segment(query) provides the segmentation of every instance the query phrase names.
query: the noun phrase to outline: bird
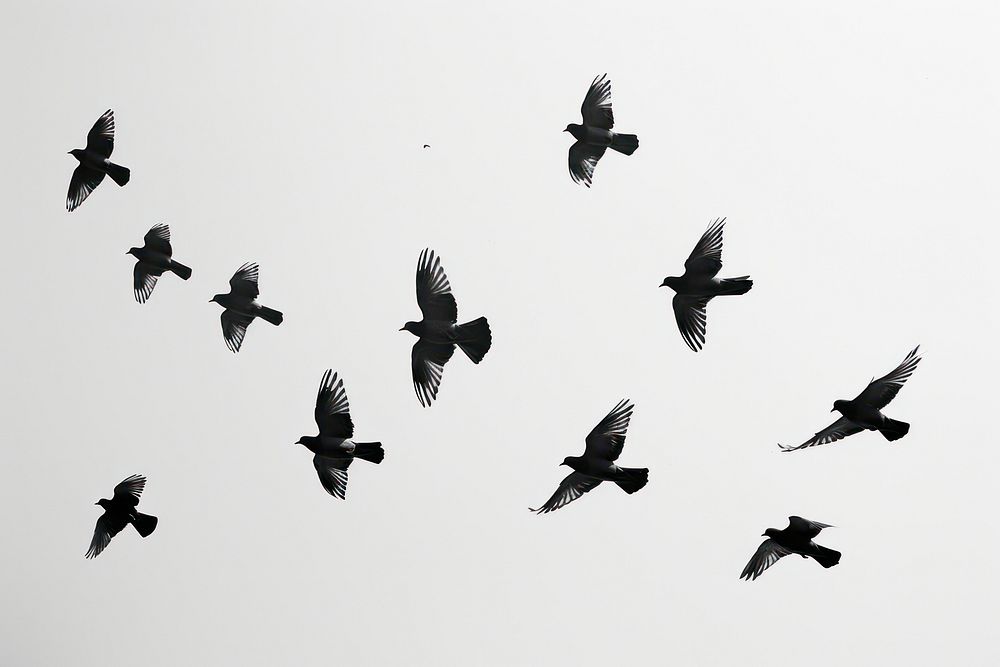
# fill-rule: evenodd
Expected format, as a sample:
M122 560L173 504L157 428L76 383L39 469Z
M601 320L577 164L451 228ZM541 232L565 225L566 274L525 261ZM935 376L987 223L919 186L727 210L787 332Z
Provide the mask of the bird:
M217 303L225 308L221 316L222 331L228 348L235 353L239 351L249 325L258 317L276 326L283 322L283 313L258 303L257 298L259 294L258 281L259 266L253 262L243 264L230 280L230 292L226 294L217 294L209 301Z
M572 468L573 472L563 479L554 493L540 508L528 508L533 512L540 514L551 512L563 507L599 485L604 481L612 481L628 494L632 494L643 488L648 482L648 468L624 468L615 464L622 451L634 405L627 399L623 399L596 425L586 438L584 456L565 458L561 464Z
M425 149L430 148L430 145L428 144L423 144L423 148Z
M685 273L681 276L667 276L659 287L669 287L675 291L672 303L675 318L682 337L690 349L696 352L702 349L705 341L707 319L706 306L716 296L745 294L752 288L753 282L748 276L720 279L716 277L722 266L721 259L725 218L714 220L701 237L685 263Z
M301 444L314 453L313 462L322 485L329 494L340 499L345 499L348 475L347 470L355 458L378 464L384 459L384 451L381 442L353 442L354 427L349 411L349 405L342 379L329 368L323 375L316 398L315 419L320 433L316 436L303 436L294 444Z
M825 568L833 567L839 563L841 556L840 552L818 545L812 541L822 530L834 526L808 520L798 516L789 516L789 526L782 530L769 528L761 535L769 538L762 542L741 573L740 578L749 581L754 580L781 558L791 554L797 554L805 558L811 557Z
M625 155L631 155L637 149L639 144L637 136L633 134L624 134L613 132L614 122L611 101L611 83L606 73L595 78L592 82L581 106L582 124L568 124L564 131L569 132L577 140L569 149L568 158L569 172L574 182L590 188L594 170L608 147Z
M408 321L399 331L408 331L420 339L412 347L411 360L413 384L420 404L428 408L436 398L445 365L453 355L456 344L474 364L479 364L491 347L492 341L491 329L486 318L481 317L463 324L457 324L457 306L446 274L433 250L424 249L419 256L416 274L416 300L424 318L420 322Z
M134 269L134 294L137 302L144 303L150 296L156 284L158 278L166 271L171 271L184 280L191 278L192 270L188 267L172 259L172 250L170 242L170 231L168 225L160 223L153 226L144 237L144 247L131 247L126 254L134 256L137 260Z
M115 123L112 109L108 109L96 122L88 134L86 148L70 150L68 154L73 155L79 163L72 175L66 202L67 211L74 211L103 180L106 173L120 186L126 185L130 178L130 169L109 161L114 145Z
M85 558L94 558L103 552L114 536L131 523L142 538L148 537L156 528L158 521L157 517L138 512L136 508L146 482L146 477L139 475L131 475L114 487L113 499L101 499L94 504L103 507L104 512L97 520L93 537Z
M842 416L823 430L819 431L810 439L798 446L787 446L778 444L782 451L789 452L837 441L865 430L877 430L890 442L904 437L910 429L910 424L887 417L881 412L895 397L908 378L912 375L921 359L918 355L919 344L904 359L896 368L881 378L873 379L861 393L852 400L835 400L831 412L838 411Z

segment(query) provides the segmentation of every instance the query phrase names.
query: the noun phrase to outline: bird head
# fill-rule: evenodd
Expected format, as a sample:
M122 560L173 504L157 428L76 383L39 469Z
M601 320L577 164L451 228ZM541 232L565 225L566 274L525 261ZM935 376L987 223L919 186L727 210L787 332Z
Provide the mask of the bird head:
M583 126L576 124L571 123L567 125L563 131L571 133L575 138L580 138Z
M771 528L767 528L769 529L766 529L762 536L767 537L776 537L779 532L777 529Z
M563 465L567 466L572 467L572 461L573 461L575 457L565 457L563 461L560 464L560 466L564 466Z
M831 412L838 411L843 412L844 408L845 408L848 401L842 400L835 400Z
M676 290L675 285L680 278L671 276L664 278L664 279L660 286L661 287L667 286L672 288Z
M210 300L209 302L218 302L219 298L224 295L218 294L214 296Z
M416 330L418 323L412 321L408 321L404 325L399 331L408 331L415 334L415 335L419 335Z
M110 501L110 500L102 498L94 504L100 506L105 509L109 509Z
M132 247L124 254L129 255L137 256L136 255L136 254L140 249L136 247Z

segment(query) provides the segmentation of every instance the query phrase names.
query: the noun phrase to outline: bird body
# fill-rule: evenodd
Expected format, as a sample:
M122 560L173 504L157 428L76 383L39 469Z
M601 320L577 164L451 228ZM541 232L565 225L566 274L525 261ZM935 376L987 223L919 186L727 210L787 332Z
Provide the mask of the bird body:
M130 178L130 170L110 161L114 145L115 125L113 112L110 108L98 119L88 134L86 148L70 150L68 153L77 159L79 163L72 175L66 201L67 211L74 211L103 180L106 174L120 186L127 184Z
M611 147L615 136L615 133L609 129L598 127L588 126L577 124L569 124L566 129L574 138L589 145L597 147Z
M224 337L228 348L234 353L239 351L249 325L258 317L278 327L283 321L283 314L258 302L259 289L258 285L259 269L257 263L246 263L240 267L230 280L230 292L225 294L217 294L209 301L217 303L225 309L221 316L221 321Z
M569 148L568 159L569 172L574 182L590 187L595 169L598 162L609 148L625 155L631 155L639 146L637 135L613 132L614 120L611 102L611 85L606 74L594 78L581 107L582 124L569 123L564 131L569 132L577 141Z
M189 279L192 273L190 268L172 259L172 249L170 243L170 231L168 226L164 224L156 224L145 234L143 247L133 247L126 253L135 257L137 262L134 268L134 293L137 301L142 304L149 298L158 279L164 272L169 271L173 272L184 280Z
M116 485L112 499L101 499L95 503L105 511L97 521L91 544L86 555L87 558L93 558L99 555L108 545L113 537L131 523L143 538L150 535L156 528L158 521L157 517L139 512L137 506L146 481L146 477L139 475L132 475Z
M841 556L840 552L816 544L813 540L823 529L832 526L794 516L789 516L789 526L784 529L769 528L761 535L768 538L758 548L740 575L740 579L752 580L757 578L768 568L786 555L796 554L806 558L813 558L825 568L833 567L839 563Z

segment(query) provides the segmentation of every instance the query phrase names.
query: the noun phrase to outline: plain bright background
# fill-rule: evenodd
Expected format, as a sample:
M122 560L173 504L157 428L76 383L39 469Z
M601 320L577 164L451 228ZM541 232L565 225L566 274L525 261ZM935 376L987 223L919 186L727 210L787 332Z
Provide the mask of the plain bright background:
M198 3L197 9L78 1L22 3L0 25L3 78L3 348L0 659L4 665L996 665L998 452L994 427L997 318L999 9L994 2L701 3ZM440 252L464 319L488 315L494 347L478 368L456 353L432 409L420 408L409 377L411 336L397 329L418 316L412 277L423 247ZM567 471L557 465L622 396L637 403L621 464L651 468L649 487L632 497L607 484L554 515L532 516ZM727 215L723 276L752 275L752 292L710 304L707 346L695 355L681 341L661 278L677 273L707 224ZM298 436L315 433L312 402L323 371L330 366L345 380L359 439L384 442L385 463L353 465L346 503L326 495ZM807 451L781 455L775 443L797 444L833 420L829 407L895 366L919 342L926 359L886 412L914 427L894 445L871 433ZM566 166L567 134L593 76L610 74L618 129L641 137L633 157L609 153L599 164L591 191L572 184ZM819 541L845 554L836 569L789 557L751 584L737 578L768 526L783 528L790 513L835 525ZM117 112L116 160L133 171L123 190L107 179L74 214L63 209L75 149L108 106ZM244 261L260 262L261 301L286 313L281 328L254 323L238 356L226 351L212 298ZM150 478L140 508L161 517L157 533L143 541L129 528L95 561L84 560L101 499L132 472ZM157 221L170 224L176 257L195 271L189 282L165 275L145 306L133 302L130 248Z

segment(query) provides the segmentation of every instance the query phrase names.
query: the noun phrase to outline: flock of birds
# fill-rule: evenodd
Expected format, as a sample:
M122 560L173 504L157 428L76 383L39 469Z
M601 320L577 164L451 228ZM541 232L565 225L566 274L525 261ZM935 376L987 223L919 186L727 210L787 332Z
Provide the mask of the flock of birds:
M419 403L427 408L436 400L444 368L458 347L475 365L482 361L492 346L492 333L485 316L461 324L448 278L435 251L425 248L417 259L416 296L423 319L408 322L400 329L418 337L411 350L412 381ZM683 275L666 277L660 286L673 289L672 307L683 342L696 353L705 343L708 303L717 296L744 295L754 286L749 276L721 278L724 218L712 221L685 262ZM385 458L381 442L356 442L344 381L330 368L321 377L314 414L319 434L297 440L313 454L313 463L323 488L335 498L345 499L349 467L356 458L378 465ZM588 434L582 456L567 456L562 463L572 469L544 505L531 511L543 514L560 509L607 480L631 495L647 485L649 469L618 466L634 405L624 398ZM867 430L880 432L890 442L906 436L910 424L887 417L883 411L914 371L921 359L915 347L893 371L869 383L853 400L835 400L833 408L841 417L796 447L778 446L786 452L830 443ZM564 129L576 139L568 152L569 172L574 182L590 188L596 166L608 148L630 156L639 146L637 135L614 132L610 80L604 75L594 78L581 106L583 124L570 124ZM129 183L130 170L110 161L114 145L115 123L111 109L100 117L88 134L86 148L69 151L79 162L72 176L66 203L68 212L78 208L108 175L119 187ZM258 264L245 262L232 276L229 293L217 294L210 300L222 306L221 323L224 342L233 353L239 352L249 326L257 317L277 327L283 322L283 313L259 303ZM783 556L794 554L813 559L826 568L837 565L842 554L812 541L827 525L792 515L786 529L767 528L762 542L742 572L740 579L754 580ZM115 486L112 498L97 501L104 511L97 521L87 558L97 557L129 523L145 538L155 530L158 518L136 510L147 478L134 474ZM158 223L145 234L143 246L128 251L136 260L133 273L135 301L146 303L161 275L170 272L187 281L193 271L173 258L169 226Z

